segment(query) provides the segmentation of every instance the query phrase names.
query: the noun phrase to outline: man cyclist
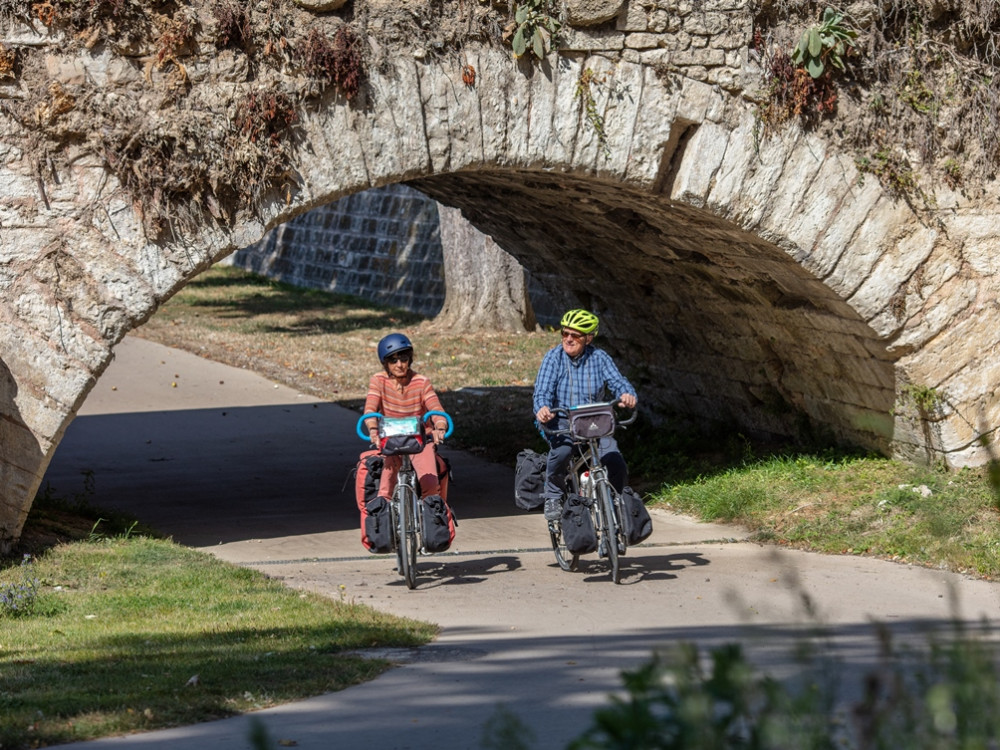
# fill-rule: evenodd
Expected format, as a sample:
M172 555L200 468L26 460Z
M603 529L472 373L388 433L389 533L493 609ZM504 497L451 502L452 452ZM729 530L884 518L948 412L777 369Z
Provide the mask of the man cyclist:
M551 429L559 429L565 426L555 419L552 409L573 407L591 403L610 400L608 394L612 394L622 408L634 409L637 403L636 391L631 384L619 371L609 354L591 345L599 326L598 317L585 309L571 309L561 319L561 345L551 348L544 357L535 380L533 406L537 422ZM561 515L563 499L566 491L565 480L573 449L572 439L566 435L553 435L542 431L549 445L544 493L544 515L547 520L558 520ZM607 469L610 482L619 493L627 482L627 466L612 435L600 439L600 453L602 462Z

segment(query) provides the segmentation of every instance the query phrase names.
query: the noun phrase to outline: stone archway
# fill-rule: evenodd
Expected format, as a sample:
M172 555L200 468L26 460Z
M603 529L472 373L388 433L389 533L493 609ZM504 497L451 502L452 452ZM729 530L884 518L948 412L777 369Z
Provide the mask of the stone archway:
M294 154L295 188L252 205L206 212L163 236L148 238L140 207L91 150L70 151L58 167L48 167L29 149L32 125L0 112L5 137L0 145L0 290L0 376L0 542L16 540L42 476L68 424L111 359L114 345L199 272L273 227L317 205L375 186L405 181L463 212L537 275L556 279L601 313L611 346L629 354L646 400L698 420L736 418L760 430L789 434L807 422L837 438L908 457L942 459L953 466L980 463L987 457L977 438L1000 425L1000 407L993 391L1000 326L996 326L996 280L990 250L997 242L997 214L945 194L936 223L929 227L872 181L861 184L852 160L816 137L794 132L758 144L752 105L742 96L739 82L750 25L746 12L726 15L727 30L703 32L708 45L670 76L635 46L668 44L678 34L642 25L628 2L614 31L574 32L550 62L532 66L491 45L464 48L462 62L476 72L471 84L452 58L410 54L405 43L369 73L363 106L330 94L305 112ZM111 94L137 96L167 75L158 68L123 65L108 49L65 48L37 29L24 37L44 50L44 67L60 96ZM233 101L233 91L251 85L217 54L203 53L187 66L190 85L206 107ZM932 415L906 405L907 386L940 394ZM590 117L579 81L587 69L603 83L591 93L599 124ZM288 83L275 72L272 85Z

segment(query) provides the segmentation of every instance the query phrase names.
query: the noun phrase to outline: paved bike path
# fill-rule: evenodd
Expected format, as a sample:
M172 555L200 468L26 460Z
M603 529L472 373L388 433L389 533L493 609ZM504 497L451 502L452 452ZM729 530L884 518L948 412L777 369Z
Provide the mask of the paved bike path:
M274 740L304 748L400 748L436 750L478 748L483 726L502 705L529 728L535 748L561 748L588 725L592 711L620 687L620 670L640 664L655 649L686 640L709 646L738 639L747 642L755 659L779 675L798 668L787 652L795 634L810 621L802 600L808 597L853 670L871 666L876 654L870 618L890 623L903 635L947 621L956 613L970 621L997 616L998 586L944 573L863 558L817 555L747 543L741 530L654 511L654 536L623 559L624 585L615 586L594 556L583 557L580 572L566 573L555 566L541 515L522 514L511 503L512 470L447 448L456 473L451 498L460 522L451 552L419 559L418 589L409 592L386 556L370 556L361 546L349 472L363 443L354 435L355 414L245 372L135 338L127 338L67 432L46 477L61 495L82 489L82 471L93 471L97 503L126 509L182 542L243 566L252 566L298 587L442 625L440 637L428 647L389 654L401 665L365 685L232 719L78 744L90 748L250 748L250 720L261 719Z

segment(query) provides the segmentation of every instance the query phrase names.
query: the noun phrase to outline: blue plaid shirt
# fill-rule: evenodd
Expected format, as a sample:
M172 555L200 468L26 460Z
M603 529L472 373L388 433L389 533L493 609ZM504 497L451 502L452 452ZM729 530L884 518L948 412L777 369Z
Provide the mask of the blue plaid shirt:
M610 355L592 345L588 345L582 354L574 360L566 354L561 345L557 345L545 354L535 380L533 402L535 414L544 406L551 408L566 408L619 398L626 393L636 395L634 388L619 371Z

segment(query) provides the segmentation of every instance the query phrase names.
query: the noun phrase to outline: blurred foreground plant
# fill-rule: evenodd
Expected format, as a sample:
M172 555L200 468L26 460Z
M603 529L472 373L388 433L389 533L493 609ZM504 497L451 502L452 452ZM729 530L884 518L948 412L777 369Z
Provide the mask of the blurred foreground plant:
M986 638L971 633L958 621L945 636L929 635L926 649L898 649L887 627L875 626L881 653L875 668L853 673L836 661L830 648L816 648L816 642L808 638L799 643L797 680L777 681L751 664L740 645L731 643L710 650L706 659L697 646L688 643L654 657L638 669L623 673L627 696L613 697L611 705L595 713L592 727L570 745L571 750L618 750L642 748L676 750L831 750L835 748L931 750L968 750L1000 747L1000 688L994 652ZM837 679L837 674L856 674L860 682L854 686Z

